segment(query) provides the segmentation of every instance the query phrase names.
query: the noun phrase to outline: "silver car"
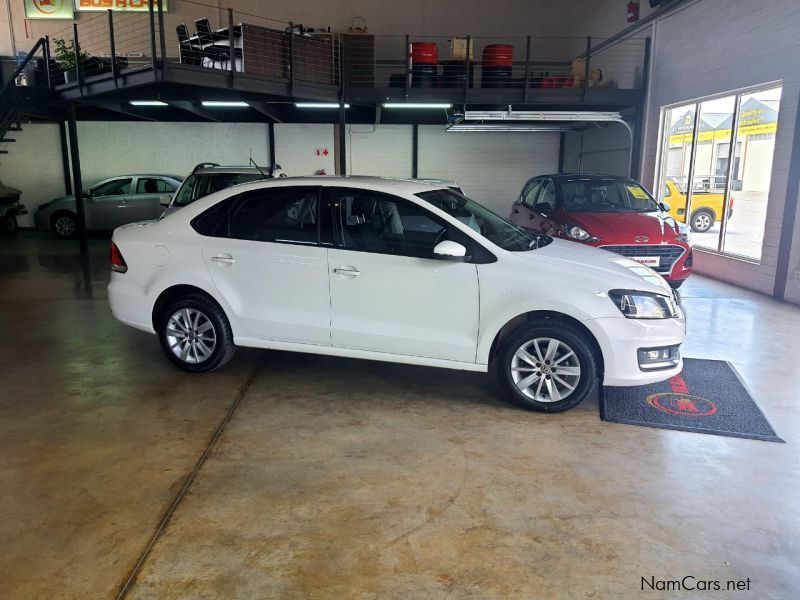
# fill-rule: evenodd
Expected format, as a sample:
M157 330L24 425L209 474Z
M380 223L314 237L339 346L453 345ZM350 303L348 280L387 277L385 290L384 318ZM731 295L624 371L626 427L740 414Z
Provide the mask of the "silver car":
M128 223L159 218L164 209L160 202L162 194L172 194L180 185L183 178L179 176L144 174L118 176L101 181L90 188L84 196L85 221L87 230L111 230ZM77 232L76 202L74 196L65 196L40 205L36 211L34 217L37 229L52 230L58 237L67 238L71 237Z

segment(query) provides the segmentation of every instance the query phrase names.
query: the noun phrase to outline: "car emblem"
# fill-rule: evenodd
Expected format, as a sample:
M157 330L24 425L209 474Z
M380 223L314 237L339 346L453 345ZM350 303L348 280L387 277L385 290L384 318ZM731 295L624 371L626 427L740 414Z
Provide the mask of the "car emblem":
M634 241L640 243L645 243L649 241L649 237L644 235L634 236Z

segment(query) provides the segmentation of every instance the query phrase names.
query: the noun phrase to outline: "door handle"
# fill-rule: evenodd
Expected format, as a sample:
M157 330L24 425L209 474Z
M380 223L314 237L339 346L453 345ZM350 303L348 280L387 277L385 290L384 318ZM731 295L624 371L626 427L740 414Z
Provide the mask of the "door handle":
M346 267L333 268L333 272L336 274L348 277L356 277L360 275L360 271L358 271L355 267L350 266Z
M227 266L231 266L236 260L229 254L223 254L221 255L216 255L211 257L210 260L217 263Z

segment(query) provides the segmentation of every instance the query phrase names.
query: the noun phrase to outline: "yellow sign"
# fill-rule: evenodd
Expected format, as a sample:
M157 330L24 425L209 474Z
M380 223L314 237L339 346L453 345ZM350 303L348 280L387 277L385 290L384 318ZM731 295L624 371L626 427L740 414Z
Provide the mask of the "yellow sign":
M26 19L74 19L73 4L73 0L24 0Z
M772 133L776 133L777 129L777 122L760 123L760 120L752 120L748 121L742 120L738 132L738 136ZM721 140L729 141L731 134L731 128L698 132L698 141ZM669 142L670 146L692 143L692 133L673 134L669 138Z
M647 193L642 189L638 186L628 185L630 186L626 186L627 189L632 196L638 199L642 199L646 200L650 198Z
M80 12L105 11L109 10L123 12L149 12L151 0L74 0L76 10ZM168 0L162 0L162 8L165 13L168 9ZM157 12L157 0L152 0L153 10Z

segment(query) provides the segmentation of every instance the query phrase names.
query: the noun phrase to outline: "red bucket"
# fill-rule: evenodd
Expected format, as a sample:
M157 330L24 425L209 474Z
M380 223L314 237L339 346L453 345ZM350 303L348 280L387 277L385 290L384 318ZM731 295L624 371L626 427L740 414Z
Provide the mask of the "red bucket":
M485 47L483 51L483 67L513 67L514 46L507 44L492 44Z
M412 64L420 65L424 64L429 65L438 65L438 47L436 43L430 42L415 42L411 44L411 52Z

